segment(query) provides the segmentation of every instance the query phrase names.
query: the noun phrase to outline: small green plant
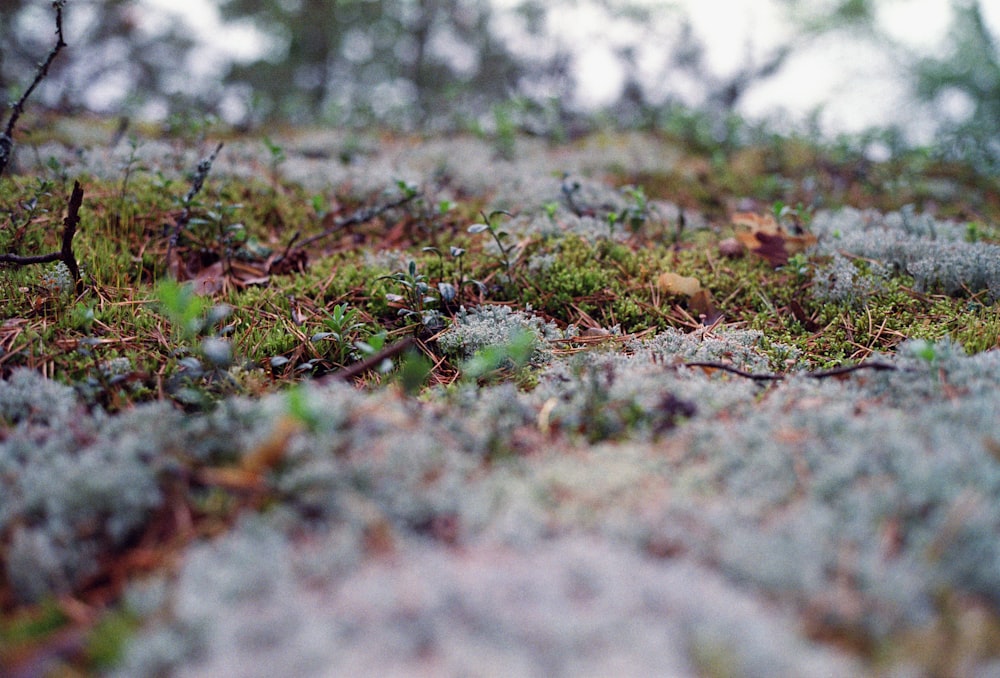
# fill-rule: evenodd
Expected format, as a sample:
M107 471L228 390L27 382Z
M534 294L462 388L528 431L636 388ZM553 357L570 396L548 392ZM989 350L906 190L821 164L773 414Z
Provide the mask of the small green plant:
M188 225L195 228L191 232L195 238L201 237L207 240L212 239L221 250L220 255L227 274L231 271L231 258L248 242L248 234L245 226L242 222L235 219L235 214L243 208L243 204L228 204L217 202L212 209L203 211L203 216L189 218ZM198 232L199 227L204 230L203 234ZM210 247L211 243L205 242L206 247Z
M506 372L519 372L529 365L538 341L537 335L529 330L521 330L512 334L510 338L506 343L487 346L479 350L470 358L461 364L461 373L469 379L490 381L495 380Z
M511 256L516 249L516 243L505 244L510 234L500 228L499 221L502 217L513 217L511 213L504 210L496 210L488 214L481 212L484 222L474 224L468 227L468 233L475 234L486 232L490 234L500 251L500 260L509 279L515 258Z
M371 335L365 341L357 341L353 344L357 349L367 356L371 356L376 354L384 348L388 335L384 330Z
M941 357L939 352L939 348L935 342L921 339L910 341L909 350L912 355L924 361L929 365L933 365L940 361Z
M559 206L558 202L552 201L545 203L542 207L545 215L551 223L555 224L555 216L558 210Z
M797 203L795 207L786 204L782 201L778 200L772 204L772 213L777 223L783 225L790 225L792 229L801 232L801 230L808 227L812 219L813 208L804 206L801 202Z
M160 310L165 313L170 321L175 334L174 340L189 341L198 336L205 326L205 313L207 305L204 298L196 294L192 286L183 284L170 280L164 280L156 287L156 294Z
M129 185L134 175L140 172L148 172L149 168L140 162L140 158L138 153L141 143L135 135L129 135L128 140L129 154L121 166L122 178L117 198L116 212L111 216L113 227L117 230L123 230L130 222L131 213L133 202L129 195Z
M403 294L389 293L385 295L386 300L392 304L396 304L398 308L397 316L409 319L416 319L423 327L434 328L441 325L439 312L431 306L438 304L438 298L430 295L431 289L426 275L419 273L415 261L410 260L406 271L400 271L378 278L392 281L397 284Z
M433 363L423 354L414 350L410 350L403 356L398 372L398 382L404 393L410 396L418 395L433 370Z
M810 267L809 258L801 251L790 256L787 262L783 268L793 272L800 277L804 277L808 275L810 271Z
M629 203L618 211L611 211L605 216L609 226L609 237L613 238L618 225L621 224L629 228L632 233L636 234L648 220L650 216L650 211L647 197L644 190L641 186L626 185L620 190L628 197Z
M637 233L648 220L650 216L650 211L647 197L642 186L629 186L622 187L622 191L629 197L631 202L618 213L618 221L626 225L633 233Z
M359 331L364 327L364 323L359 321L359 315L357 309L350 308L347 303L334 305L332 312L324 311L326 317L322 319L327 330L312 335L311 340L314 344L329 339L331 348L327 355L330 360L337 365L344 366L352 359L355 348L354 343Z
M317 217L322 220L329 212L328 208L329 204L327 198L322 194L315 194L310 198L310 203Z
M370 336L365 341L356 341L354 345L366 358L370 358L379 354L386 346L388 335L386 331L383 330ZM389 357L385 357L375 369L375 371L381 374L386 374L392 371L393 367L393 362Z
M301 384L296 384L285 391L285 405L288 416L302 425L309 431L316 431L321 421L321 413L317 411L306 391L306 387Z
M606 214L606 220L608 224L609 232L609 238L613 239L620 216L618 212L613 211Z
M159 308L169 319L179 346L172 354L178 358L179 371L168 383L168 390L180 401L190 405L207 405L210 399L203 386L212 386L214 390L229 392L235 390L236 384L227 372L233 363L232 345L226 337L232 330L234 326L215 327L231 315L232 310L229 306L220 304L209 307L205 299L197 295L191 285L167 280L157 284L156 293Z
M420 190L418 185L408 182L402 179L396 180L396 185L402 194L403 198L407 200L415 198L420 195Z
M270 137L265 135L263 139L263 143L269 152L270 158L270 175L272 186L276 187L278 183L280 166L284 163L287 158L284 148L273 141Z
M422 248L422 251L437 254L439 258L440 273L441 281L436 285L443 301L450 304L460 299L463 286L470 285L476 287L481 292L485 290L483 283L474 279L466 280L463 266L466 249L455 246L450 246L449 253L452 259L456 262L457 274L453 283L445 280L445 262L443 253L436 247L430 246Z
M85 334L90 334L92 326L96 319L95 310L96 302L91 301L88 305L80 302L73 306L70 313L70 319L72 326L80 330Z

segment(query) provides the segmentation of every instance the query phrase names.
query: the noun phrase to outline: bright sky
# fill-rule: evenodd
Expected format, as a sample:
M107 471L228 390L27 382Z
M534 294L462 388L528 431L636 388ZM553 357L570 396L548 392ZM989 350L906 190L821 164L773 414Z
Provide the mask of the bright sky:
M906 91L887 59L871 47L840 39L820 39L804 47L777 77L751 91L742 104L742 112L751 116L762 116L783 108L794 118L801 118L820 105L824 105L823 125L834 131L856 131L872 124L911 120L911 114L899 106ZM777 0L675 0L690 15L696 35L706 41L709 65L722 72L735 71L745 60L748 52L760 56L769 46L788 38L791 30L784 20ZM591 103L603 103L615 99L621 86L621 72L612 55L609 43L628 41L628 35L611 35L599 12L580 10L570 19L565 17L558 21L564 44L589 46L581 55L577 76L583 87L580 98ZM883 0L879 16L891 36L915 50L926 53L933 50L948 30L950 0ZM141 0L146 6L182 15L194 29L214 45L225 45L227 53L250 58L258 48L250 30L222 27L215 6L207 0ZM1000 2L988 0L981 7L996 34L1000 36ZM192 60L193 64L210 65L212 48L207 48L205 53ZM500 6L509 5L516 0L494 0Z

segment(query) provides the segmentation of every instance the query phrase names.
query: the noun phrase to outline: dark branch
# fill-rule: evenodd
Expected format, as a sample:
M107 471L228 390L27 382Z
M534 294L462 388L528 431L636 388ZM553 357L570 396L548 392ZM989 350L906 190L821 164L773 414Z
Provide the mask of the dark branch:
M189 189L183 200L184 208L181 214L177 219L172 233L169 239L166 260L169 269L173 252L181 232L187 225L191 217L191 203L202 188L215 160L224 144L220 142L210 156L201 160L198 165Z
M312 243L329 236L344 228L365 223L381 215L387 211L401 206L413 200L421 195L420 193L408 193L408 194L392 202L378 206L362 208L345 218L337 219L333 226L318 234L305 239L299 243L298 248L301 249Z
M62 48L66 46L63 35L62 18L62 10L66 0L55 0L52 4L56 12L55 22L56 26L57 41L45 60L40 64L33 81L12 108L11 114L4 131L0 136L0 175L2 175L11 157L14 145L13 140L14 130L17 122L24 110L24 106L30 96L43 79L47 76L50 66Z
M746 378L759 381L780 381L791 375L772 373L751 373L721 362L707 362L700 361L679 363L674 367L700 367L718 369ZM840 376L864 369L871 369L877 371L894 371L900 369L892 364L877 362L867 362L825 370L800 373L802 376L819 379Z
M337 379L348 381L378 367L384 360L394 357L413 345L414 341L413 337L406 337L363 360L344 369L340 370L318 380L321 382L330 379Z
M66 217L64 218L61 251L42 255L24 256L9 254L0 254L0 263L6 263L21 266L61 261L65 264L73 279L76 292L80 292L81 282L80 270L73 251L72 244L80 220L79 211L82 206L84 192L79 181L75 181L68 205Z
M76 292L80 293L81 281L80 271L73 252L72 244L79 221L79 211L82 205L84 192L79 181L75 181L68 205L67 214L64 220L61 254L61 258L69 270L74 282Z
M895 371L899 369L897 366L887 363L875 362L859 363L859 364L806 373L805 376L813 378L823 378L839 376L864 369L871 369L875 371Z
M22 266L27 265L49 263L62 260L62 252L54 252L45 255L23 256L12 254L4 254L0 255L0 263L7 263Z

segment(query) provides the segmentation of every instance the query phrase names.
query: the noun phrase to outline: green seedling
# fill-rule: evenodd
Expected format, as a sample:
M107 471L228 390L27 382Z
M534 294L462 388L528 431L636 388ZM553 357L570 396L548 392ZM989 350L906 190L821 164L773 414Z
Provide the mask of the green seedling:
M936 364L940 359L937 345L933 342L925 340L914 340L910 345L910 352L916 357L924 361L930 365Z
M315 194L310 198L310 203L316 215L319 219L323 219L328 213L328 201L324 195L320 194Z
M468 227L467 231L471 234L476 234L488 232L500 250L500 260L503 265L505 272L509 277L515 259L511 256L516 248L516 244L505 244L510 234L500 228L499 223L500 217L513 217L511 213L504 210L496 210L488 214L481 212L484 222L474 224Z
M293 419L301 424L309 431L316 431L321 421L321 413L317 411L307 393L306 387L301 384L297 384L285 391L285 404L288 415Z
M71 322L73 326L81 331L85 334L90 334L91 329L93 324L96 319L95 310L96 302L93 301L88 304L78 303L71 308Z
M232 314L232 308L222 304L209 307L205 299L197 295L191 285L167 280L157 285L156 292L160 310L168 317L174 329L174 334L180 345L173 354L182 357L178 361L179 373L167 386L177 399L192 405L205 405L209 401L206 392L194 385L223 385L223 391L231 391L235 384L227 372L233 363L232 345L226 337L232 330L232 325L213 329ZM190 345L197 341L198 345L194 349Z
M234 218L235 213L244 207L240 204L229 205L217 202L212 209L206 210L201 217L193 217L188 221L195 238L201 238L205 240L213 239L221 249L220 255L227 271L230 271L232 257L248 242L248 234L245 225ZM210 242L205 244L210 247ZM205 231L199 234L199 230Z
M622 223L626 224L633 233L637 233L648 220L650 215L648 199L642 186L633 186L626 186L621 190L630 198L631 203L622 210L619 214L619 219Z
M398 189L399 189L405 199L413 199L421 193L418 185L399 179L395 182Z
M812 219L812 208L804 206L801 202L797 203L795 207L786 204L779 199L772 204L772 214L778 224L786 225L790 225L795 229L800 231L804 228L807 228Z
M421 353L411 350L406 353L400 365L397 378L400 386L405 394L412 396L418 395L433 370L433 363Z
M359 351L367 357L376 355L385 348L385 344L389 335L384 330L370 336L364 341L356 341L354 345ZM386 374L393 369L393 364L391 358L385 358L375 370L381 374Z
M184 341L189 341L199 335L205 327L205 313L207 304L204 298L196 294L192 286L176 282L172 280L165 280L156 286L156 295L160 309L168 318L177 336L175 338Z
M467 285L475 286L482 293L485 289L483 283L474 279L466 280L464 273L464 256L467 251L463 248L452 246L448 249L451 257L457 264L457 275L454 282L445 281L445 263L444 256L439 248L431 246L422 248L422 251L436 254L439 259L441 281L437 285L441 300L447 303L452 303L460 297L462 288Z
M357 309L350 308L347 303L334 305L332 312L324 311L326 316L323 320L324 325L327 329L311 336L311 342L316 343L329 339L332 347L328 355L335 364L342 366L349 362L354 350L353 341L359 330L364 327L364 323L360 322Z
M633 186L629 185L622 188L622 192L630 199L630 203L618 211L611 211L605 216L609 226L609 237L613 237L618 224L626 225L632 233L636 234L649 219L650 213L648 202L644 189L640 186Z
M402 294L388 293L384 296L388 302L398 305L399 309L396 315L409 319L415 319L422 325L428 327L437 326L440 322L438 310L430 308L438 302L438 298L430 295L431 288L427 280L427 276L418 272L416 261L410 260L406 271L398 271L392 274L378 278L392 281L397 284Z
M522 330L511 335L507 343L489 346L478 351L461 365L461 372L465 377L476 380L491 380L499 377L501 373L509 371L516 372L526 368L529 364L536 347L538 339L532 331Z
M367 356L375 355L385 347L385 343L387 339L387 334L384 330L370 336L364 341L356 341L353 346Z
M286 161L287 157L284 148L276 143L269 137L265 135L263 139L263 143L267 149L270 155L270 171L272 186L276 186L278 182L280 165Z

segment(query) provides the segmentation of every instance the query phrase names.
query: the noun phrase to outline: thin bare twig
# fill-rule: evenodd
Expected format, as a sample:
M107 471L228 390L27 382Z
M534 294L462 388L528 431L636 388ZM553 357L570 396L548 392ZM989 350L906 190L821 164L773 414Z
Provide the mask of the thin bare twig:
M320 233L305 239L299 243L298 248L301 249L342 229L347 227L365 223L381 215L391 209L399 207L421 196L421 193L408 193L408 194L392 202L381 205L359 209L348 217L337 219L331 227ZM299 236L297 232L292 241ZM292 249L290 244L288 250Z
M73 251L72 244L79 221L79 211L82 205L84 193L79 181L75 181L68 205L66 218L64 218L61 251L42 255L24 256L9 254L0 254L0 263L7 263L19 266L48 263L57 261L61 261L65 264L73 279L76 291L80 292L81 282L80 270Z
M49 263L62 260L62 252L53 252L43 255L23 256L12 254L4 254L0 255L0 263L7 263L19 266L23 266L37 264Z
M79 211L82 205L84 192L79 181L75 181L68 205L67 214L64 220L61 254L61 258L69 270L73 279L76 293L81 292L81 277L79 268L73 252L72 244L79 221Z
M725 363L706 361L681 362L672 367L698 367L718 369L746 378L759 381L779 381L794 375L775 373L754 373L739 369ZM871 369L877 371L894 371L900 369L896 366L888 363L876 362L868 362L824 370L796 373L800 376L819 379L840 376L864 369Z
M50 66L62 48L66 46L63 35L62 18L62 10L66 0L55 0L52 4L56 12L55 18L57 42L45 59L39 66L33 81L12 108L11 114L4 131L0 136L0 175L2 175L12 155L14 143L13 136L16 123L23 112L25 103L38 85L48 74Z
M191 204L198 193L202 188L215 160L224 144L220 142L210 156L201 160L198 165L190 187L183 200L184 208L181 214L177 219L168 242L168 249L166 257L167 264L169 269L173 252L176 246L181 232L187 225L191 217Z
M316 381L322 382L334 379L348 381L378 367L384 360L394 357L413 345L415 340L412 336L408 336L361 361L353 364L346 368L332 373Z

